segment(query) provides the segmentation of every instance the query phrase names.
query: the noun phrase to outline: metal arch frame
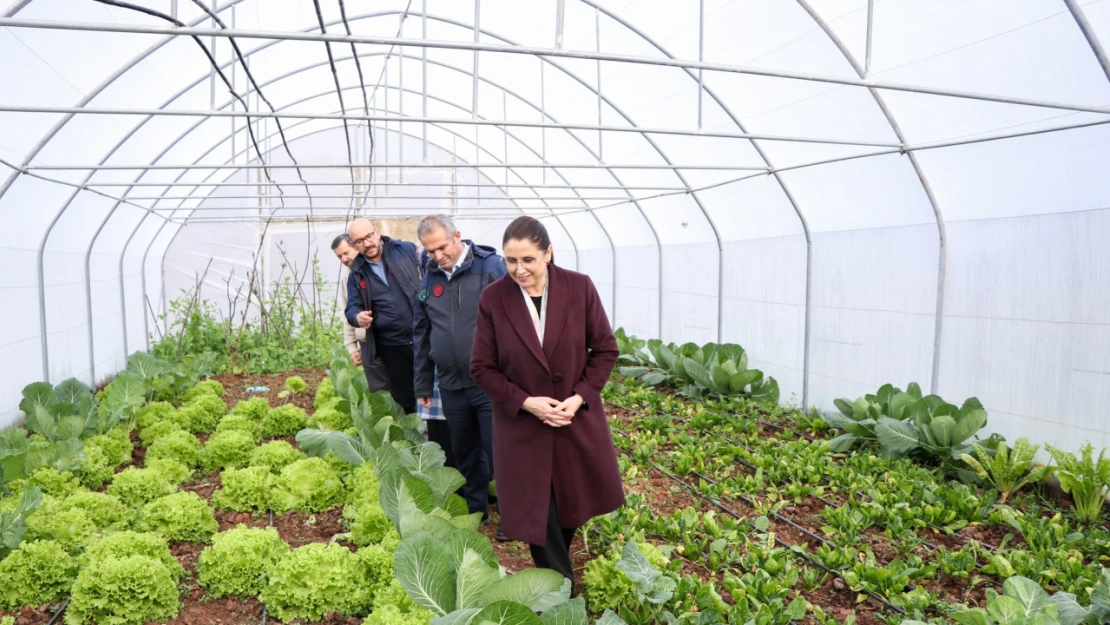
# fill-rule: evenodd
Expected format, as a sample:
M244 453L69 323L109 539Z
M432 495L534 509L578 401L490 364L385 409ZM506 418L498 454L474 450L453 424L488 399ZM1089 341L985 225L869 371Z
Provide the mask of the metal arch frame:
M37 265L38 275L40 319L40 339L42 358L43 380L49 380L49 349L47 335L44 255L47 242L54 227L81 190L79 189L73 192L68 200L58 210L41 238L37 252L38 258ZM85 106L121 77L155 52L170 42L172 38L166 38L154 44L131 61L124 64L87 94L78 102L78 106ZM27 167L30 163L61 130L73 118L74 114L65 114L50 131L41 138L24 159L23 167ZM16 169L0 187L0 199L4 196L21 172ZM29 4L32 0L24 0L7 13L10 17ZM245 0L229 0L227 7L234 6ZM101 162L105 162L121 146L117 146ZM194 20L194 25L209 19L208 16ZM87 183L96 172L90 172L83 183ZM95 356L90 350L90 360L94 362ZM90 377L94 377L94 371L90 368Z
M630 198L653 233L656 243L659 265L658 322L660 334L662 330L663 310L663 291L662 287L663 271L663 257L661 240L654 225L635 199L628 193ZM628 115L606 98L600 94L585 81L575 73L554 63L550 60L542 57L537 57L542 62L551 64L557 69L576 81L588 90L594 93L601 98L622 117L632 125L637 126ZM611 236L603 222L595 215L596 220L608 239L613 252L613 271L615 276L617 263L616 248ZM452 19L435 16L427 15L426 18L466 29L472 28L472 26ZM387 11L351 17L350 21L355 21L393 15L400 13L400 11ZM651 138L646 135L642 135L659 154L662 159L669 164L673 165ZM511 40L483 29L480 33L515 46ZM244 54L248 56L278 43L284 40L276 40ZM533 108L542 112L548 119L552 119L543 108L536 108L534 104L522 98L514 93L513 95ZM623 181L610 169L606 167L611 177L624 187ZM616 308L616 282L614 278L614 311ZM456 67L443 65L466 74L465 70ZM568 134L581 144L581 140L568 130ZM596 156L588 147L584 146L590 154ZM509 92L506 88L497 86L504 91ZM566 177L560 176L566 182ZM496 85L486 79L492 85Z
M933 210L938 232L938 265L936 306L934 314L934 342L931 369L930 393L936 394L938 390L945 296L947 255L947 241L946 224L943 212L926 174L914 151L905 152ZM872 21L872 9L869 1L866 52L866 64L862 66L852 53L819 13L813 9L808 0L797 0L798 4L806 11L841 53L861 79L866 79L870 72ZM899 142L906 146L905 135L881 93L872 86L868 90L883 114Z
M810 356L809 351L811 297L812 289L813 244L807 218L789 187L758 142L753 140L749 143L766 164L799 220L806 243L805 311L803 361L803 390L802 407L803 411L808 410L808 385ZM699 90L703 90L742 132L747 132L746 127L731 110L729 106L689 68L684 68L685 73L698 84ZM648 42L663 54L670 58L675 58L662 45L620 17L613 14L596 4L591 0L579 0L599 10ZM718 332L719 342L723 341L724 293L723 289L724 275L724 253L723 246L718 235L720 263L718 277ZM691 194L701 207L696 191ZM683 184L689 185L681 176Z
M1064 0L1065 4L1072 15L1077 25L1089 44L1093 53L1103 70L1108 80L1110 80L1110 60L1095 31L1088 21L1082 8L1079 4L1077 0Z

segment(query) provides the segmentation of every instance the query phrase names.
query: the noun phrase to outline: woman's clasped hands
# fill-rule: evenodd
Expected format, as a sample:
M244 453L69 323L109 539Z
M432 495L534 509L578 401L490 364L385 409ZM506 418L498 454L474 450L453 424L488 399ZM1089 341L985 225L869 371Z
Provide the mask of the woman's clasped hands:
M527 411L551 427L562 427L570 425L571 421L584 402L583 398L579 394L575 394L562 402L549 397L530 397L526 399L522 407Z

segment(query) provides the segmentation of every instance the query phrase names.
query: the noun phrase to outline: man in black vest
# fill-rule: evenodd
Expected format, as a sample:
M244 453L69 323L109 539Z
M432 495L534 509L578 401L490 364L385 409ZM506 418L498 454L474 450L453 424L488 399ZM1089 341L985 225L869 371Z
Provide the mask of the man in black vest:
M369 329L361 347L363 364L371 392L388 389L397 403L409 414L416 413L416 399L414 389L413 308L422 275L418 251L414 243L396 240L381 235L370 220L358 217L348 226L348 235L361 255L352 262L348 278L346 316L353 327Z

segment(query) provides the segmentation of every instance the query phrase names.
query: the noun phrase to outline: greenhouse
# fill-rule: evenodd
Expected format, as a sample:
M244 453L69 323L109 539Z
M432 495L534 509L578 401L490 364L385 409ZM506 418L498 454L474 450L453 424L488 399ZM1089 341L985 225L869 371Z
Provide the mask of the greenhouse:
M0 450L0 625L309 625L835 625L1108 625L1110 617L1110 230L1110 1L1075 0L9 0L0 17Z

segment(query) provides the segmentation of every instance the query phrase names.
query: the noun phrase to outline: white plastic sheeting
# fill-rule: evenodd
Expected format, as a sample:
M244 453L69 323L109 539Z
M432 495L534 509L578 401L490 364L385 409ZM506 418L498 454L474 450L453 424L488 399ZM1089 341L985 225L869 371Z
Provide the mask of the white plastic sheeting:
M747 347L753 364L779 380L785 401L828 410L832 401L914 381L954 402L977 395L991 412L991 429L1075 449L1084 441L1110 446L1105 407L1110 404L1110 177L1110 61L1110 4L1100 0L608 0L346 0L345 7L357 45L344 42L325 44L249 33L320 34L311 0L229 0L216 7L244 54L265 100L252 88L226 37L200 36L252 111L332 116L342 113L375 117L373 155L364 121L321 119L248 120L205 116L208 111L242 112L193 39L141 32L168 25L163 19L83 0L20 0L8 6L0 33L0 84L11 86L0 97L0 237L0 363L0 424L14 421L21 386L41 378L103 380L158 334L166 304L208 268L204 295L226 307L228 288L261 258L268 280L281 275L281 250L299 263L317 253L324 267L335 266L327 246L349 212L391 217L452 211L466 235L496 246L505 223L519 212L545 217L562 264L591 274L616 325L638 335L676 341L734 341ZM194 3L183 0L138 0L202 30L216 26ZM380 166L352 201L350 162ZM319 0L328 34L344 34L338 3ZM71 114L54 106L115 110L113 115ZM321 168L259 170L259 152L268 165L327 165ZM70 21L62 28L28 28L30 20ZM150 115L158 109L200 112L192 116ZM519 45L545 55L511 53ZM89 169L154 165L159 169Z

